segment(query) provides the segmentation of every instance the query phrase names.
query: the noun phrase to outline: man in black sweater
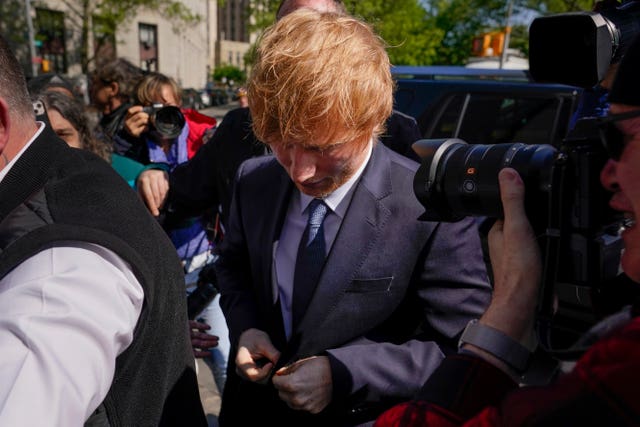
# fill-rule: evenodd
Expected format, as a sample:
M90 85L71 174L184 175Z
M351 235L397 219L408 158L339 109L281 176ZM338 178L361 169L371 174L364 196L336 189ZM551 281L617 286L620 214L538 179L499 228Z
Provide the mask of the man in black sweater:
M0 38L0 345L3 350L0 392L0 425L108 425L112 426L171 425L207 426L199 398L188 331L182 272L174 248L162 230L122 179L103 160L88 152L71 148L43 123L36 120L21 68L4 40Z

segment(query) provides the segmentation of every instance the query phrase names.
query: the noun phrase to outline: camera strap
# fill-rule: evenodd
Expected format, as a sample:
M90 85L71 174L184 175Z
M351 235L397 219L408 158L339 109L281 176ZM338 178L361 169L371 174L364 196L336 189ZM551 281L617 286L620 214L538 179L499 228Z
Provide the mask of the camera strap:
M563 154L559 154L558 158L551 170L551 191L549 191L549 205L547 223L548 225L543 236L545 248L544 253L542 282L537 319L538 342L546 351L554 351L551 344L552 326L554 311L555 284L559 267L560 250L561 238L566 228L563 222L566 199L563 192L567 168L567 157Z

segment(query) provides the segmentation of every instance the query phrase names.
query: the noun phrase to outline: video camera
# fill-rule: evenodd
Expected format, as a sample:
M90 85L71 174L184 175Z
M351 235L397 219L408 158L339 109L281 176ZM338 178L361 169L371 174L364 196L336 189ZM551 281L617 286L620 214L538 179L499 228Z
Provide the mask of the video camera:
M574 12L541 17L534 19L529 30L529 59L531 75L535 81L560 83L589 88L594 86L603 79L610 65L619 61L636 35L640 34L640 1L628 0L621 3L608 1L600 2L601 7L592 12Z
M601 121L598 117L582 117L557 147L549 145L513 143L489 145L473 145L459 139L419 140L412 146L423 161L414 178L414 192L426 210L421 219L439 221L456 221L466 216L481 217L480 224L486 225L503 216L497 172L506 166L517 170L525 183L525 210L540 243L543 260L543 279L537 313L537 331L540 344L549 354L562 355L590 327L606 315L629 303L628 298L637 296L636 289L620 269L620 259L623 246L619 233L626 223L623 217L608 207L609 194L602 188L599 180L601 169L609 158L599 137ZM610 65L620 59L635 36L640 33L640 0L622 2L600 2L599 11L561 14L534 19L530 29L530 73L535 80L591 87L602 79Z
M598 138L597 118L580 119L575 129L563 141L559 148L550 145L513 143L489 145L473 145L459 139L419 140L412 146L423 160L414 178L414 193L426 210L421 219L435 221L456 221L468 216L499 219L503 215L498 182L498 171L507 166L518 171L525 184L525 210L541 245L543 260L543 280L538 308L538 331L540 343L547 349L567 348L603 315L612 303L601 296L609 282L619 280L619 269L622 244L619 233L624 219L608 207L609 196L599 182L600 171L608 158Z
M156 131L162 138L171 139L177 138L180 134L185 124L185 118L179 108L174 106L165 106L162 104L154 104L150 106L143 107L143 111L149 115L150 128Z

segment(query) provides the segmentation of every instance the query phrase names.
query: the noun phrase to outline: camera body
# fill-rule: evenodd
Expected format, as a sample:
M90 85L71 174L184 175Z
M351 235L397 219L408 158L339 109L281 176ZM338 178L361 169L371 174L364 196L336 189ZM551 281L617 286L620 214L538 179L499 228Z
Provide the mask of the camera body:
M207 307L219 292L217 279L215 271L215 261L205 265L200 269L188 274L187 277L193 278L197 271L197 278L194 283L187 282L187 288L188 292L187 299L187 312L189 320L195 320L200 313Z
M436 221L456 221L466 216L486 218L499 218L503 216L497 175L501 168L510 167L518 171L525 184L525 210L540 243L543 260L543 280L538 308L538 319L547 325L543 345L549 348L566 348L604 315L600 295L609 282L619 280L622 243L619 233L623 218L607 206L609 196L599 183L599 174L608 157L598 137L595 118L585 118L580 120L559 146L513 143L489 145L471 145L459 139L435 140L421 140L414 143L414 149L423 160L414 178L414 193L426 210L421 219Z
M588 88L594 86L603 79L610 65L619 61L626 51L629 45L640 32L640 0L630 0L618 5L607 2L598 11L588 12L575 12L539 17L533 20L529 30L529 59L531 75L535 81L561 83Z
M619 268L623 245L619 233L624 226L624 218L608 207L609 196L599 182L600 173L608 157L600 140L597 118L583 117L557 146L515 143L488 145L470 145L459 139L417 141L413 147L423 161L414 178L414 193L426 210L421 219L437 221L455 221L467 216L477 216L483 226L503 216L497 172L506 166L516 169L525 183L525 210L540 244L543 261L543 278L537 312L538 337L543 348L556 355L563 354L590 327L606 315L616 311L630 299L638 297L638 290ZM529 29L530 73L534 80L591 88L602 80L612 64L620 60L633 40L640 34L640 0L628 0L621 2L600 2L596 11L559 14L536 18Z
M32 99L32 103L36 121L41 121L48 125L50 124L48 117L47 111L44 102L40 99Z
M152 132L156 132L161 138L170 139L176 139L180 134L185 124L186 120L179 107L173 106L165 106L162 104L153 104L153 105L143 107L143 111L149 115L150 128Z

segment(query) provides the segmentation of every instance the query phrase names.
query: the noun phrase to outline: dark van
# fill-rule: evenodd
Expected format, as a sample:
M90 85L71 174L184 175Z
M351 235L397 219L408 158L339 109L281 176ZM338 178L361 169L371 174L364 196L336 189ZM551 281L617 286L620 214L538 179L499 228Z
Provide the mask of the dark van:
M567 134L571 117L577 105L581 89L565 85L535 83L526 70L480 69L457 66L429 66L425 67L397 66L392 68L392 73L397 83L394 108L416 118L423 138L432 139L456 137L475 144L490 144L516 142L540 144L545 143L557 146Z

